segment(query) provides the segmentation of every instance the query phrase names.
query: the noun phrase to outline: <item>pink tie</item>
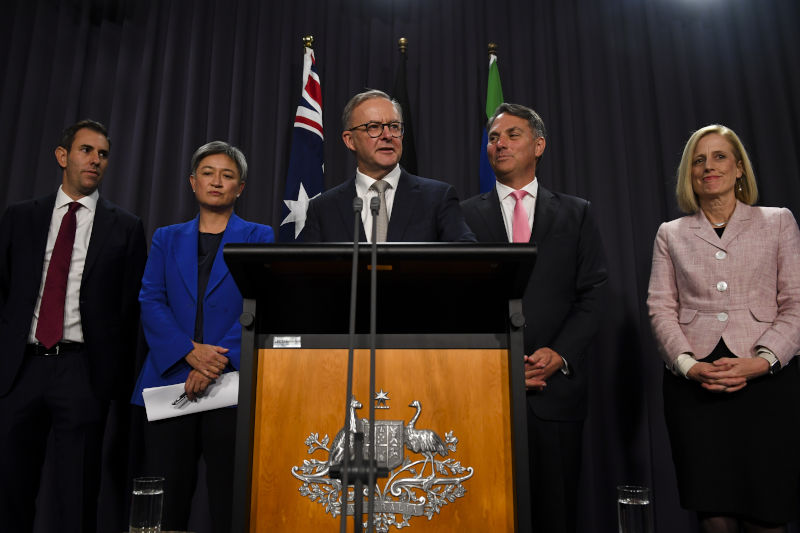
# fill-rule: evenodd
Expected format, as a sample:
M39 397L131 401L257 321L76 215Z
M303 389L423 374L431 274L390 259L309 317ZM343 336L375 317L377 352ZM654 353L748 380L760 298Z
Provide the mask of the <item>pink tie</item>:
M514 197L516 202L513 213L512 228L512 234L513 242L517 243L519 242L526 243L530 241L531 231L528 220L528 215L522 201L528 192L524 190L516 190L511 193Z

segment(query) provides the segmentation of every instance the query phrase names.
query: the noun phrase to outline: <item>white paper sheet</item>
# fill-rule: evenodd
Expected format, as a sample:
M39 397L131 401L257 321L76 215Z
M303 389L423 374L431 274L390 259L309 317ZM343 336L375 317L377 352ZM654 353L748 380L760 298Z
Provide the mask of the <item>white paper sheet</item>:
M238 403L239 373L236 371L223 374L206 389L205 393L194 401L186 400L174 403L184 392L185 383L143 389L143 395L148 421L158 420L235 405Z

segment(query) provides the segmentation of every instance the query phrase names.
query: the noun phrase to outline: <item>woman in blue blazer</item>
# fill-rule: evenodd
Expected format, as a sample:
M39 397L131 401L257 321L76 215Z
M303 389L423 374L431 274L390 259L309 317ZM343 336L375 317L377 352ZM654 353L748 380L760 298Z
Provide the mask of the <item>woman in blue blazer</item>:
M140 292L141 318L149 350L134 392L132 403L143 406L142 389L185 382L185 391L190 401L202 393L221 373L239 369L241 334L239 320L243 299L223 259L223 248L226 243L263 243L275 241L272 227L244 221L234 214L234 204L244 188L247 172L247 163L241 151L225 142L215 141L200 147L193 155L190 182L199 206L199 216L185 223L159 228L154 234ZM162 530L187 530L191 501L195 489L197 466L201 454L205 458L212 525L214 532L228 531L231 524L233 456L236 418L234 409L217 409L144 424L145 472L150 475L164 475L165 481Z

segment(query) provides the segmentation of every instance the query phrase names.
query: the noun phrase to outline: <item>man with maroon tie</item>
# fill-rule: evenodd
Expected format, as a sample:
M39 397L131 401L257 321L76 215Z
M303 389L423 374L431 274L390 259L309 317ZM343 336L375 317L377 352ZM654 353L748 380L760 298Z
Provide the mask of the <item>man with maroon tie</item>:
M587 200L547 190L537 180L536 169L546 145L544 122L534 110L517 104L503 103L489 120L487 154L497 179L496 188L462 202L462 209L468 225L480 242L529 242L537 245L538 253L535 267L523 297L525 366L531 493L531 513L535 532L572 533L576 530L576 507L581 458L581 433L587 408L586 399L588 376L587 358L592 338L599 328L603 309L602 297L607 275L602 243Z
M86 119L67 128L54 154L63 174L59 190L44 197L8 206L0 222L0 480L0 523L4 532L32 532L35 504L48 436L52 433L58 498L52 511L58 516L59 532L95 532L103 433L110 399L129 397L138 327L138 292L147 255L142 221L99 196L98 189L108 165L110 142L104 125Z

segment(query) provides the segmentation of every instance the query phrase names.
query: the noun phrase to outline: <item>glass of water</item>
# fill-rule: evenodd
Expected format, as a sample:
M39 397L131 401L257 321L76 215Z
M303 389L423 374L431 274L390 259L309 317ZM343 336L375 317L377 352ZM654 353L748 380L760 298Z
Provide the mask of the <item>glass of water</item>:
M133 479L133 486L129 533L161 533L161 518L163 499L163 491L164 477L141 477Z
M622 485L617 487L617 500L619 533L653 533L654 529L653 522L653 513L649 488L641 486L629 485Z

